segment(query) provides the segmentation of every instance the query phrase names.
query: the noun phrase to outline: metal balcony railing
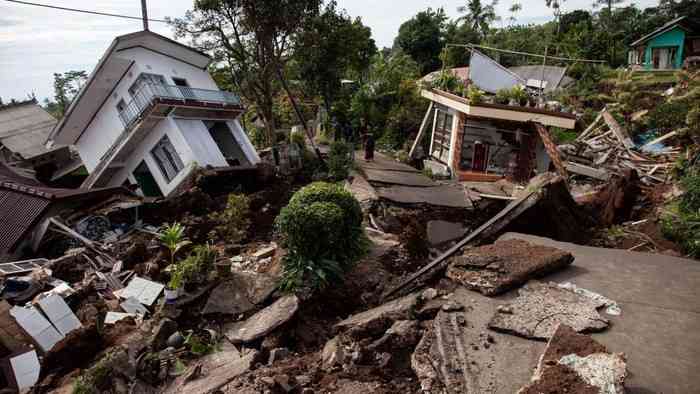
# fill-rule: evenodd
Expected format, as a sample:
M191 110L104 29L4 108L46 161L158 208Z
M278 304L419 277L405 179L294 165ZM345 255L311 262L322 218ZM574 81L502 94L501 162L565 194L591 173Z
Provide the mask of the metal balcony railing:
M180 86L151 83L143 83L141 87L137 90L132 99L124 108L119 111L119 117L127 130L135 121L139 119L145 110L152 104L155 99L165 99L185 101L194 101L208 103L236 105L240 105L241 101L239 97L232 93L224 91L202 89Z

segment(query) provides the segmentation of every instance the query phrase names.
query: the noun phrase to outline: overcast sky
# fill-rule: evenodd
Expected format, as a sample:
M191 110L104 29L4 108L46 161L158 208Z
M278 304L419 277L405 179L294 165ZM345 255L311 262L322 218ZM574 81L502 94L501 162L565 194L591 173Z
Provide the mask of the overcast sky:
M71 70L85 70L90 72L114 37L141 29L141 22L117 18L60 11L18 4L0 0L0 95L6 102L10 98L23 99L33 92L41 100L52 95L53 73ZM400 25L418 12L429 7L443 7L452 18L457 16L456 8L465 0L338 0L340 7L345 8L351 16L361 16L365 24L371 27L374 38L380 48L391 45ZM138 16L140 15L140 0L29 0L34 2L67 7ZM193 0L149 0L149 17L159 19L166 16L179 17L191 6ZM551 13L544 5L544 0L519 0L524 9L518 14L518 21L523 23L542 22L551 18ZM593 0L565 0L564 10L590 9ZM172 37L171 29L165 24L152 22L150 30ZM497 12L506 19L512 0L501 0ZM642 8L656 4L658 0L635 0L636 4Z

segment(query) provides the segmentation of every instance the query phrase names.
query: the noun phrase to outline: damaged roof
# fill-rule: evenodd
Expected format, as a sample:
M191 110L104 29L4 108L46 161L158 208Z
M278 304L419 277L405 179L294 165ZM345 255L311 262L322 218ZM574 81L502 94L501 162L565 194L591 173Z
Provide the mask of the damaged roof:
M33 179L20 175L4 163L0 162L0 257L13 251L16 247L37 224L47 211L53 204L65 202L77 202L85 199L102 198L120 192L127 193L126 189L118 187L89 190L85 189L65 189L48 187Z
M55 118L37 104L37 100L33 99L27 101L0 106L0 143L12 152L20 155L24 159L28 159L51 151L43 145L57 122Z

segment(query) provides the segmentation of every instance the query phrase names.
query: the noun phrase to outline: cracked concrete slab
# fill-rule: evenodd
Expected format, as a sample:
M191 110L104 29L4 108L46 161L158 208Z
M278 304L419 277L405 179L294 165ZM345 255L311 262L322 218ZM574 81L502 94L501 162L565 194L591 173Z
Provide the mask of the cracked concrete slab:
M384 199L398 203L405 204L426 204L445 207L470 209L474 207L469 199L464 189L461 185L442 185L430 187L423 187L395 185L387 187L380 187L376 189L378 196Z
M601 316L597 310L605 304L580 295L552 284L546 284L536 281L532 281L518 291L519 296L509 304L499 307L489 323L489 328L533 339L547 339L551 337L559 324L566 324L578 332L595 332L603 330L608 327L609 321Z
M395 300L390 301L377 307L351 316L335 325L335 328L339 330L347 330L350 335L354 337L360 337L365 336L371 333L383 333L395 320L405 320L409 319L419 301L420 293L416 292Z
M196 363L201 366L201 373L197 375L192 372L197 366L190 367L187 372L176 378L164 391L165 394L179 394L194 393L207 394L217 392L220 388L251 369L259 356L258 350L252 350L247 354L242 357L233 345L229 345L220 352L218 352L204 357Z
M468 250L462 256L452 257L446 276L468 288L489 296L498 295L526 282L530 279L538 278L564 268L573 262L573 256L569 253L555 248L536 245L520 240L509 240Z

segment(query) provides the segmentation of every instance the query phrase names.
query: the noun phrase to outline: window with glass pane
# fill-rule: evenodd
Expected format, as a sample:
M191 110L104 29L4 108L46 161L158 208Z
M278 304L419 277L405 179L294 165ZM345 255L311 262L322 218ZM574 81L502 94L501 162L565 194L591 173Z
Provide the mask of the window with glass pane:
M167 181L170 182L184 167L183 163L167 135L158 142L151 152L161 172Z

